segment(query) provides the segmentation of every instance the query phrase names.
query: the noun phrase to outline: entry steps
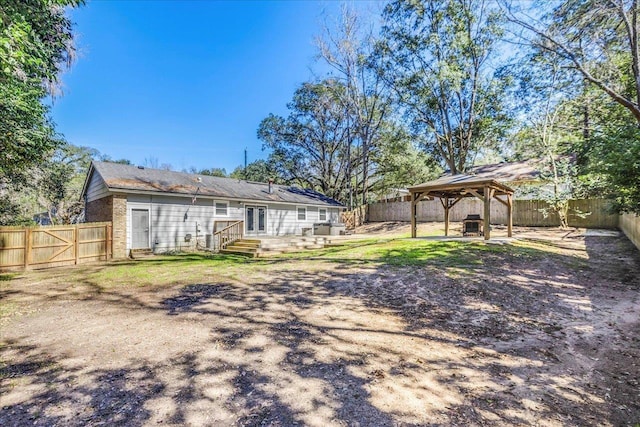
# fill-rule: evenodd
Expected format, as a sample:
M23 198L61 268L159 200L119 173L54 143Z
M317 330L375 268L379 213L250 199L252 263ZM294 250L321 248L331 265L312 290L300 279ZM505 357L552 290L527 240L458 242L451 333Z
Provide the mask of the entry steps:
M227 248L220 251L220 253L245 255L252 257L261 257L290 252L296 252L313 249L321 249L331 242L325 237L312 236L314 237L267 238L269 239L256 239L246 238L240 239L227 246Z

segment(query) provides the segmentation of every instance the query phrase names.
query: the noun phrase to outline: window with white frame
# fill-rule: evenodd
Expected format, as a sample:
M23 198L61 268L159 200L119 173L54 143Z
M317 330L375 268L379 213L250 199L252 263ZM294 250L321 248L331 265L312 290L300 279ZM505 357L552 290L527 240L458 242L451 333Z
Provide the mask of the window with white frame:
M319 211L319 221L326 221L327 219L327 209L324 209L320 208Z
M297 217L298 221L306 221L307 215L306 207L297 207Z
M228 216L228 207L229 203L228 202L224 202L216 201L215 204L215 216L219 216L224 217Z

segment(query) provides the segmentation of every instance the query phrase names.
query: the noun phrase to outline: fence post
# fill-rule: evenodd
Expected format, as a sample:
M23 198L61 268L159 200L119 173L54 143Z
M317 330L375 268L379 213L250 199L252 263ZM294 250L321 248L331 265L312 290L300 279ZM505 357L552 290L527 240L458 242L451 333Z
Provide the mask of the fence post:
M75 224L73 229L74 241L74 265L78 265L79 255L79 229L77 224Z
M112 223L108 223L107 225L106 223L105 238L105 260L109 260L112 256L112 250L113 252L112 245L113 240L112 237Z
M28 268L30 259L31 249L31 229L26 227L25 232L25 241L24 262L24 266L25 270Z

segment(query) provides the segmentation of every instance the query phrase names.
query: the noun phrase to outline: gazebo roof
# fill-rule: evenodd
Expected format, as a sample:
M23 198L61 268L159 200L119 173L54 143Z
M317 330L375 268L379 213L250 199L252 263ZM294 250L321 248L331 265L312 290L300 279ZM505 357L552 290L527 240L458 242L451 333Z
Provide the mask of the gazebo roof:
M475 176L462 174L446 176L421 184L409 188L410 193L422 193L426 195L438 197L474 197L474 194L467 190L471 190L478 192L487 187L495 191L494 195L500 195L513 194L514 190L492 178Z

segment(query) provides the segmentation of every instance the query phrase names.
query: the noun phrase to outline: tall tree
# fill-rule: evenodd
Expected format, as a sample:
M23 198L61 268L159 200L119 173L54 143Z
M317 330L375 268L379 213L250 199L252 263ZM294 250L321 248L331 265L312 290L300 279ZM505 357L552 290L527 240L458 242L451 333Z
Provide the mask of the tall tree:
M492 142L505 117L501 102L501 85L494 77L490 61L503 30L498 13L487 0L424 0L420 1L394 0L385 7L383 17L382 40L377 48L381 61L380 73L394 93L397 100L409 119L413 130L424 138L430 151L445 163L452 174L463 172L469 165L471 157L478 148Z
M27 221L16 191L30 182L31 168L41 165L55 149L63 144L63 138L56 133L49 115L49 107L42 102L47 95L54 95L57 91L60 72L71 63L74 55L72 25L65 13L65 7L78 6L83 1L75 0L3 0L0 6L0 221L3 225Z
M0 181L5 183L16 181L24 170L43 161L51 151L61 144L62 140L56 133L48 115L49 109L41 100L48 94L55 94L58 86L58 78L64 67L70 64L74 56L72 25L65 13L65 7L77 6L83 2L79 0L3 0L0 9L0 103Z
M377 200L399 189L404 189L409 186L419 184L436 178L443 172L433 157L424 152L414 141L413 136L403 127L396 125L384 127L381 136L384 142L383 147L372 154L372 161L376 168L372 181L371 192L377 195Z
M86 147L80 147L69 144L64 144L56 150L54 154L38 168L34 170L34 178L36 182L36 192L37 200L47 213L50 224L66 224L79 222L82 218L85 203L80 198L85 177L91 161L97 154L96 150Z
M207 169L198 169L194 167L192 167L188 170L186 170L186 172L196 174L212 176L217 177L227 177L228 175L225 168L219 168L215 167Z
M296 90L292 101L288 106L290 113L287 118L271 115L261 122L258 132L259 139L263 141L263 147L272 150L271 159L286 181L317 190L329 196L344 202L348 201L347 182L349 178L347 172L350 159L348 155L348 127L346 109L335 95L346 88L336 80L326 80L319 83L305 83Z
M374 36L371 28L367 28L362 24L360 16L352 9L344 6L338 23L334 26L326 25L323 35L316 40L320 56L333 70L331 76L339 81L342 85L336 95L346 108L348 115L348 156L351 160L348 166L349 184L354 173L358 175L356 180L361 188L355 190L361 197L360 203L367 203L373 164L371 156L380 148L382 129L391 112L391 104L381 77L376 68L374 49Z
M247 164L246 168L242 166L236 167L228 176L232 178L256 182L261 182L263 183L271 181L279 184L284 182L276 166L271 158L265 160L260 159Z
M527 32L522 36L536 48L553 54L562 59L564 65L573 69L589 82L610 96L613 100L628 110L640 124L640 28L639 17L640 9L637 0L568 0L551 4L550 10L523 10L521 2L504 4L504 9L512 22L517 24ZM540 16L536 20L533 16Z
M580 164L590 176L599 176L608 189L601 193L616 199L616 209L640 213L640 194L638 190L640 179L640 170L637 159L640 148L640 29L639 17L640 7L637 0L566 0L552 3L547 10L534 9L533 13L523 9L523 3L505 3L504 8L511 20L525 31L521 36L536 49L562 59L562 65L574 71L575 81L582 80L606 95L617 108L602 100L596 103L582 105L584 124L582 146L578 151L582 156Z
M571 116L573 112L573 101L576 96L576 86L567 70L562 67L559 58L547 55L533 54L526 58L518 75L520 79L516 94L517 102L521 108L521 126L515 147L516 153L521 159L535 159L537 167L541 170L541 179L550 185L534 185L527 191L534 197L547 201L549 207L542 210L544 214L553 213L558 216L562 228L568 228L569 200L576 195L577 176L573 152L580 130Z

